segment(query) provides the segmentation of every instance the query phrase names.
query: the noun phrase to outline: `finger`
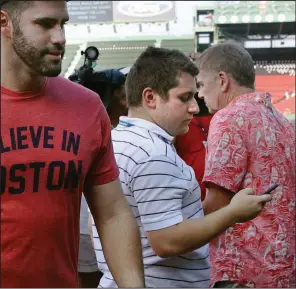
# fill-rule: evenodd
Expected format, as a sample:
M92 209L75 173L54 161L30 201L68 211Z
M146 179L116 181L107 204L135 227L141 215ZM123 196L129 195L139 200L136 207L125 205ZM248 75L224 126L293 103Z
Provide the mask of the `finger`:
M261 210L264 208L267 203L268 202L259 202L260 206L261 206Z
M257 196L259 197L259 202L268 202L272 200L272 196L270 194L266 194L266 195Z
M253 195L254 193L253 189L249 188L246 188L240 191L240 193L243 193L249 195Z

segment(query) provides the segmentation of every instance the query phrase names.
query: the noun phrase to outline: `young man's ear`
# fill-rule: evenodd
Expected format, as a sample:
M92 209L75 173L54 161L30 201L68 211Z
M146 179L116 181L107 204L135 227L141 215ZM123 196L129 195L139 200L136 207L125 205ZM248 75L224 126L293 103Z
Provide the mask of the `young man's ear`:
M156 107L156 95L152 89L150 88L145 88L142 94L143 104L151 109L155 109Z

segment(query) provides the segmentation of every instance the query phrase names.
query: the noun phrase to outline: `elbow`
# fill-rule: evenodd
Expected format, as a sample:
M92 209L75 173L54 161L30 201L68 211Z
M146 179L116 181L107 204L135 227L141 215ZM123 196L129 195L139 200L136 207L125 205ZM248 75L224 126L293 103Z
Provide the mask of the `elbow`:
M170 242L161 241L163 242L159 242L151 243L152 248L156 254L158 256L161 258L168 258L177 256L183 253L175 246L174 245L169 243Z
M212 211L210 210L214 208L212 208L210 209L207 202L205 201L202 202L202 206L204 214L205 215L207 215L211 213Z
M164 229L147 232L147 236L150 244L155 254L161 258L169 258L178 256L182 254L187 253L188 249L188 244L187 246L186 237L184 240L183 233L178 230L179 224Z

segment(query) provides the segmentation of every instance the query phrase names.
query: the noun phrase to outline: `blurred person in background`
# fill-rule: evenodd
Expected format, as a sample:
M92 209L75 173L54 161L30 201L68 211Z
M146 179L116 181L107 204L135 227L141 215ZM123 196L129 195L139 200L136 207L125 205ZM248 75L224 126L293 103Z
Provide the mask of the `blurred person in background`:
M266 92L255 92L255 71L253 61L249 53L239 44L232 41L228 41L208 48L200 57L198 62L199 72L197 77L199 89L199 97L204 99L210 111L214 115L211 121L208 138L206 164L203 182L207 188L207 192L203 207L206 214L210 214L228 205L233 199L238 191L250 186L257 194L261 194L274 184L279 184L278 188L272 192L273 200L266 205L258 217L243 224L238 223L228 229L217 238L216 242L212 242L210 247L212 272L211 282L214 287L273 287L295 287L295 132L292 125L271 103L271 95Z
M117 70L109 69L111 70L106 70L102 71L105 72L107 76L107 77L111 77L111 72L112 74L112 99L108 107L107 108L107 112L111 122L112 127L116 127L118 125L120 116L126 116L128 112L126 100L125 85L126 75L121 72Z
M82 194L80 213L80 240L79 245L78 266L79 288L96 288L98 285L102 274L98 268L97 263L95 252L93 246L92 241L89 224L89 211L86 199Z

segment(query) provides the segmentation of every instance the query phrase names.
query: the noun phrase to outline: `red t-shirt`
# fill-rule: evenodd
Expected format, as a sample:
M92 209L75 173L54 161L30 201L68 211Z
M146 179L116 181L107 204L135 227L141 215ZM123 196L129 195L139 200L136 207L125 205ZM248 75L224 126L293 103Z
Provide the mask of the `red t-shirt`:
M205 156L206 152L205 148L210 122L213 116L200 116L194 117L189 126L189 130L186 134L182 135L176 137L175 146L177 152L180 157L184 160L186 164L192 167L195 173L196 179L198 180L201 190L201 199L204 200L206 192L206 189L202 181L204 175L205 163Z
M47 79L40 93L16 93L1 87L1 137L0 141L1 161L1 287L78 287L77 272L79 241L79 221L81 196L87 176L87 183L91 186L104 184L118 178L118 168L114 159L110 128L110 121L103 105L98 95L81 86L61 77Z
M219 236L218 241L210 245L212 276L212 283L224 280L230 280L250 287L273 288L295 288L295 131L292 124L271 105L271 95L267 93L253 93L240 96L233 100L228 106L216 113L212 119L208 139L208 151L204 179L205 183L213 183L235 193L244 188L250 187L254 189L255 194L260 194L276 183L281 185L272 193L273 197L272 201L267 203L261 213L253 220L243 223L238 223Z

